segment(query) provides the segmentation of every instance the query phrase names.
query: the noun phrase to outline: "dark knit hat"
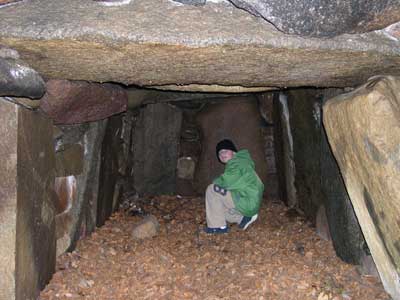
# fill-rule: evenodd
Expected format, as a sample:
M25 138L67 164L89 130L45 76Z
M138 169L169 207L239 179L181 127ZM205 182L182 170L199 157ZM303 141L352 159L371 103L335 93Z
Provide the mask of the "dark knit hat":
M217 159L221 162L218 154L220 153L218 152L224 149L227 150L231 150L235 152L237 152L237 149L232 141L228 139L224 139L219 142L218 143L216 146L216 153Z

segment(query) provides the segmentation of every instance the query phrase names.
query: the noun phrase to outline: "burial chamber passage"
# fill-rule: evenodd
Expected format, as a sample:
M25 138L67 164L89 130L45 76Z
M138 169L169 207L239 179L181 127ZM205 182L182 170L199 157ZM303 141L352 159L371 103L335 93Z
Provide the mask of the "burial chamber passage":
M76 247L77 241L101 226L119 206L122 198L148 193L189 195L202 192L209 180L223 168L213 163L213 144L226 135L238 140L239 146L251 148L266 183L266 199L278 199L313 223L324 237L332 239L337 255L347 263L360 264L373 258L384 286L394 299L399 299L397 223L394 212L399 210L395 196L398 134L387 135L397 126L398 80L400 72L398 3L384 0L379 8L363 7L365 19L352 28L335 28L334 18L327 24L313 16L307 26L302 28L277 14L283 11L274 6L269 11L262 0L250 7L245 1L199 1L200 5L189 5L175 1L123 1L115 6L106 6L107 1L27 1L0 1L0 91L3 120L1 149L2 157L1 169L7 179L2 183L0 254L4 259L0 271L4 276L0 299L25 299L36 296L52 276L57 256ZM331 104L361 99L362 95L383 104L364 112L370 122L364 123ZM362 141L353 144L348 132ZM360 127L369 129L365 132L352 132ZM347 24L356 24L346 15ZM382 127L390 119L391 128ZM367 80L376 74L383 77Z
M231 95L148 91L140 90L140 95L151 93L148 103L102 120L79 124L59 125L47 124L47 135L42 129L37 133L47 139L54 156L53 166L46 159L45 174L55 176L45 181L49 190L47 204L41 199L32 202L42 202L40 216L43 220L54 220L43 228L53 228L53 235L45 235L52 247L47 251L55 256L74 249L78 240L90 234L96 226L100 226L119 208L131 209L139 195L175 194L190 196L203 193L206 186L223 169L215 160L215 141L226 137L234 139L240 148L250 148L266 186L265 201L282 201L313 224L321 236L332 241L338 256L348 263L359 264L371 263L370 253L349 199L339 169L328 144L322 124L321 107L328 97L343 93L344 89L325 89L306 88L300 89L254 94ZM20 113L31 114L39 118L42 113L18 106ZM179 101L153 102L154 94L161 98L178 97ZM34 178L33 184L43 181L34 174L30 177L22 167L21 178ZM50 245L42 243L35 246L42 251ZM41 264L48 267L50 263L47 255ZM49 210L48 219L42 217L45 207ZM32 219L38 218L37 212L31 210ZM31 152L34 146L21 144ZM42 279L41 289L49 279ZM22 129L21 140L28 129ZM8 102L1 102L6 106L15 105ZM52 271L51 267L47 272L50 279ZM39 146L39 164L42 150ZM39 188L47 188L42 183ZM35 230L32 235L37 236Z

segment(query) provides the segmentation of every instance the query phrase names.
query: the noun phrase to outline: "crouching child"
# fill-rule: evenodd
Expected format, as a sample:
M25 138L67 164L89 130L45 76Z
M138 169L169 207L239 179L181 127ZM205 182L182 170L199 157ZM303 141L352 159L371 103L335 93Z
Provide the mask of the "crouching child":
M257 219L264 189L264 185L255 171L255 165L250 155L249 151L245 149L238 151L232 141L226 139L219 142L216 147L216 154L219 161L225 165L224 173L218 177L208 186L205 197L206 207L206 216L207 226L204 231L207 233L226 233L229 229L226 223L237 223L241 229L245 230Z

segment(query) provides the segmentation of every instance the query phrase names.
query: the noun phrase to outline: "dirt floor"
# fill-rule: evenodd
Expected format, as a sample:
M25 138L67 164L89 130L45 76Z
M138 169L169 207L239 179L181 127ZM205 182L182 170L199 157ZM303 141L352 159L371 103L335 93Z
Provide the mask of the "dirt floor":
M88 238L79 242L77 249L58 258L57 271L50 283L40 295L40 300L55 299L229 299L286 300L295 299L340 300L379 300L390 299L377 279L359 275L356 267L343 263L335 254L331 244L319 238L311 227L299 217L290 216L283 205L272 203L265 203L261 209L259 219L244 232L232 225L228 234L220 235L208 235L202 232L205 216L204 204L202 198L181 198L169 196L148 199L144 211L156 216L161 225L159 234L155 237L141 241L134 240L131 235L133 225L144 217L139 215L133 216L125 212L119 212Z

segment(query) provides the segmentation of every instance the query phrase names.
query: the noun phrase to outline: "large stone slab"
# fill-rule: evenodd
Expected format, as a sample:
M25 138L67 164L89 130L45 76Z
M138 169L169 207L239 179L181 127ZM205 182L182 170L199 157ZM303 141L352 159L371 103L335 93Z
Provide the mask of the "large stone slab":
M55 160L54 156L52 128L51 120L44 118L41 114L29 111L9 103L0 100L0 114L4 125L0 129L1 138L0 145L0 170L3 178L0 184L0 193L1 197L0 212L0 299L16 299L20 300L31 299L36 299L40 291L50 279L55 269L55 254L56 254L54 192Z
M398 204L400 200L399 192L400 180L399 172L400 116L400 79L395 77L375 77L353 92L336 97L326 103L324 107L324 123L333 152L339 164L349 195L370 250L376 264L384 286L394 299L400 299L400 284L399 280L400 262L400 229L399 222L400 208Z
M321 106L326 100L343 93L344 89L309 89L298 89L280 94L277 110L276 125L277 147L279 160L277 160L282 198L290 206L301 210L310 221L316 222L318 231L321 219L317 212L323 207L326 212L326 225L324 222L324 229L329 231L337 255L347 263L359 264L363 255L363 250L366 245L337 164L328 144L322 124L321 115Z
M68 148L71 144L80 144L83 149L83 163L81 173L74 176L58 177L56 183L57 199L56 203L57 211L56 221L57 237L57 254L61 254L67 250L74 250L79 239L92 232L96 228L97 208L99 194L99 190L101 158L101 150L105 132L107 120L94 122L78 125L60 126L60 132L56 141L56 148L64 150ZM71 174L63 171L62 175Z
M178 147L180 138L182 119L182 111L167 104L161 103L159 104L149 104L141 110L133 133L134 156L133 173L135 190L141 194L151 194L151 195L175 193L176 187L176 169L178 157Z
M262 17L276 26L280 30L290 34L296 34L304 36L331 37L345 33L366 32L383 28L400 20L400 2L397 0L382 0L378 1L342 0L329 1L321 0L290 0L283 3L279 0L229 0L239 7L244 9L255 15Z
M0 100L0 113L3 123L8 126L0 126L0 131L2 138L0 141L0 162L2 167L0 170L3 179L0 183L1 200L0 211L0 272L2 275L0 278L0 299L16 299L16 281L15 283L16 259L15 255L16 249L17 198L17 168L18 120L16 114L14 105L5 103Z
M25 61L47 79L58 79L83 80L99 82L117 82L142 86L158 86L168 85L170 89L195 86L197 91L203 85L205 92L209 88L229 86L245 87L348 86L359 84L375 74L400 75L400 49L398 39L376 32L360 35L344 35L330 39L304 38L279 32L273 25L225 2L219 3L210 2L203 6L181 5L171 1L162 0L132 1L124 6L106 7L95 1L34 0L26 1L0 9L0 43L16 49Z
M113 200L114 194L117 187L116 184L122 173L119 172L120 168L120 156L122 156L122 148L123 142L121 137L122 131L122 125L123 119L121 115L111 117L108 121L103 141L101 147L101 161L99 177L99 191L97 205L96 226L103 226L105 222L111 215L116 207Z
M296 194L295 179L296 167L295 169L293 150L293 137L291 131L291 125L288 106L288 98L286 94L282 93L277 93L274 97L274 139L276 142L275 147L276 167L278 175L279 189L279 199L291 208L295 208L297 206L298 202Z
M52 118L55 124L74 124L95 121L104 119L112 115L125 111L127 108L128 97L124 89L117 85L111 84L101 84L78 81L58 80L51 80L46 83L46 93L41 100L40 109Z

